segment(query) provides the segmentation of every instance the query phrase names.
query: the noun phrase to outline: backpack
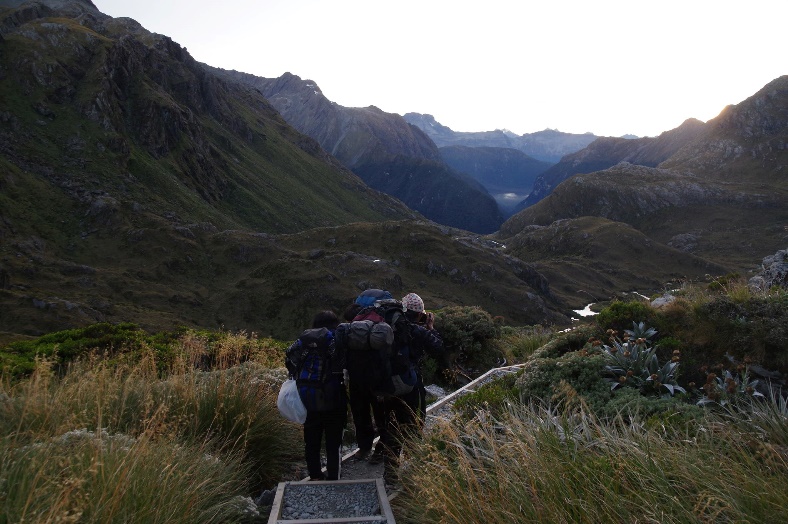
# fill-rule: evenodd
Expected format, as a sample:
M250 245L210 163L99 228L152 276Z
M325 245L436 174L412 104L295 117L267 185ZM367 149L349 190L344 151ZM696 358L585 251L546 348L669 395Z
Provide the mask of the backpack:
M293 364L298 392L301 399L308 411L324 412L343 408L343 398L341 390L344 387L339 378L341 374L341 369L334 342L334 334L326 328L308 329L303 332L289 352L287 357ZM336 368L340 367L339 375L336 374Z
M356 316L361 318L344 325L344 329L338 331L338 336L343 337L344 344L348 351L348 358L353 359L353 353L365 353L369 358L370 363L367 380L375 394L400 396L412 392L417 381L417 374L410 358L410 324L404 316L401 304L393 303L364 309Z

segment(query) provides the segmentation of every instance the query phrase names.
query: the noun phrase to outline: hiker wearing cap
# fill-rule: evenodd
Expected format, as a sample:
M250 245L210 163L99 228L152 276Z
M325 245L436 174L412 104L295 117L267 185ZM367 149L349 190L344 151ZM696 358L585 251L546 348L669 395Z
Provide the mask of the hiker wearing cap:
M381 437L385 449L384 462L384 477L387 482L396 482L400 455L404 441L409 435L421 432L426 410L426 393L419 368L419 363L426 353L437 357L443 350L443 343L439 334L434 328L434 314L425 311L423 299L414 293L409 293L401 300L406 321L406 327L409 331L406 337L410 362L416 374L416 384L410 392L400 395L389 395L384 398L383 418L386 422L385 429Z
M410 335L416 338L417 342L414 349L419 353L415 357L420 361L423 357L425 351L431 354L442 351L443 345L438 332L434 330L434 322L435 318L433 313L425 311L424 303L420 296L415 293L408 293L402 300L404 310L406 317L413 325L426 327L427 333L425 333L420 329ZM417 386L420 392L418 413L419 415L418 422L422 425L426 417L426 389L419 369L417 367L418 379Z

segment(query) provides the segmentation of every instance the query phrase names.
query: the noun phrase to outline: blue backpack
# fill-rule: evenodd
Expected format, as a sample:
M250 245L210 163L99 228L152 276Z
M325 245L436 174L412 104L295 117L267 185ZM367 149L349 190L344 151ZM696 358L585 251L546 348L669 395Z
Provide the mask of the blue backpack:
M345 400L341 367L334 343L334 334L326 328L305 330L291 349L287 357L294 364L296 384L301 399L308 411L324 412L343 409Z

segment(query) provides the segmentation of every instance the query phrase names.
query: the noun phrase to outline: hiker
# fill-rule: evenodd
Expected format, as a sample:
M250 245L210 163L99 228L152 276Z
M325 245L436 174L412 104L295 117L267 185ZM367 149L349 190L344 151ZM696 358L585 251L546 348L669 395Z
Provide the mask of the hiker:
M345 388L343 371L344 365L344 353L335 346L334 333L339 323L338 317L331 311L323 311L314 317L311 329L305 330L286 352L286 366L291 378L295 378L301 398L307 410L307 416L303 426L305 457L310 480L339 480L341 464L340 448L347 419L347 394ZM326 474L323 473L321 465L321 444L325 436Z
M363 354L354 354L346 362L349 380L348 386L350 407L354 425L358 450L354 456L356 460L368 460L373 464L378 464L383 461L382 432L386 429L383 420L383 406L377 395L372 391L371 376L368 371L371 365L371 355ZM362 320L368 317L368 311L362 314L362 310L367 310L375 305L376 301L387 300L394 301L393 296L387 291L376 289L368 289L361 293L347 309L344 314L345 321ZM373 445L376 429L381 438L373 451Z
M419 367L419 363L426 353L436 357L443 352L443 343L439 334L434 328L434 314L425 311L424 303L420 296L415 293L408 293L401 301L406 321L403 326L408 330L407 337L397 338L395 343L408 344L408 358L417 378L414 387L410 392L400 395L385 395L383 403L383 416L386 423L381 439L384 445L384 479L391 483L397 482L397 470L399 463L399 457L405 440L411 435L421 432L426 414L426 392Z

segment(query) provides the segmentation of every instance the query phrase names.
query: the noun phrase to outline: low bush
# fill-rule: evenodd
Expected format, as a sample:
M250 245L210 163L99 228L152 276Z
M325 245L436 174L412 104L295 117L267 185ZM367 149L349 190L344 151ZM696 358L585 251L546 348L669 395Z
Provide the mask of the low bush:
M441 335L448 360L462 364L465 368L480 369L489 369L502 359L502 353L498 344L498 339L500 335L500 327L487 312L478 307L469 307L455 306L442 309L436 313L435 328Z
M519 402L519 390L515 386L519 373L511 373L481 386L476 391L461 396L454 402L453 407L456 416L462 419L468 420L472 418L480 411L485 411L491 413L495 416L502 410L506 410L511 403Z
M607 307L601 310L595 318L596 324L600 330L612 329L621 332L631 327L633 322L643 322L649 325L653 325L653 319L655 312L647 302L639 301L614 301Z
M600 409L612 398L612 392L608 382L603 379L605 360L601 355L589 355L582 352L571 352L556 358L532 358L526 363L516 385L523 402L547 402L554 403L563 401L568 388L581 397L583 402L595 409Z

